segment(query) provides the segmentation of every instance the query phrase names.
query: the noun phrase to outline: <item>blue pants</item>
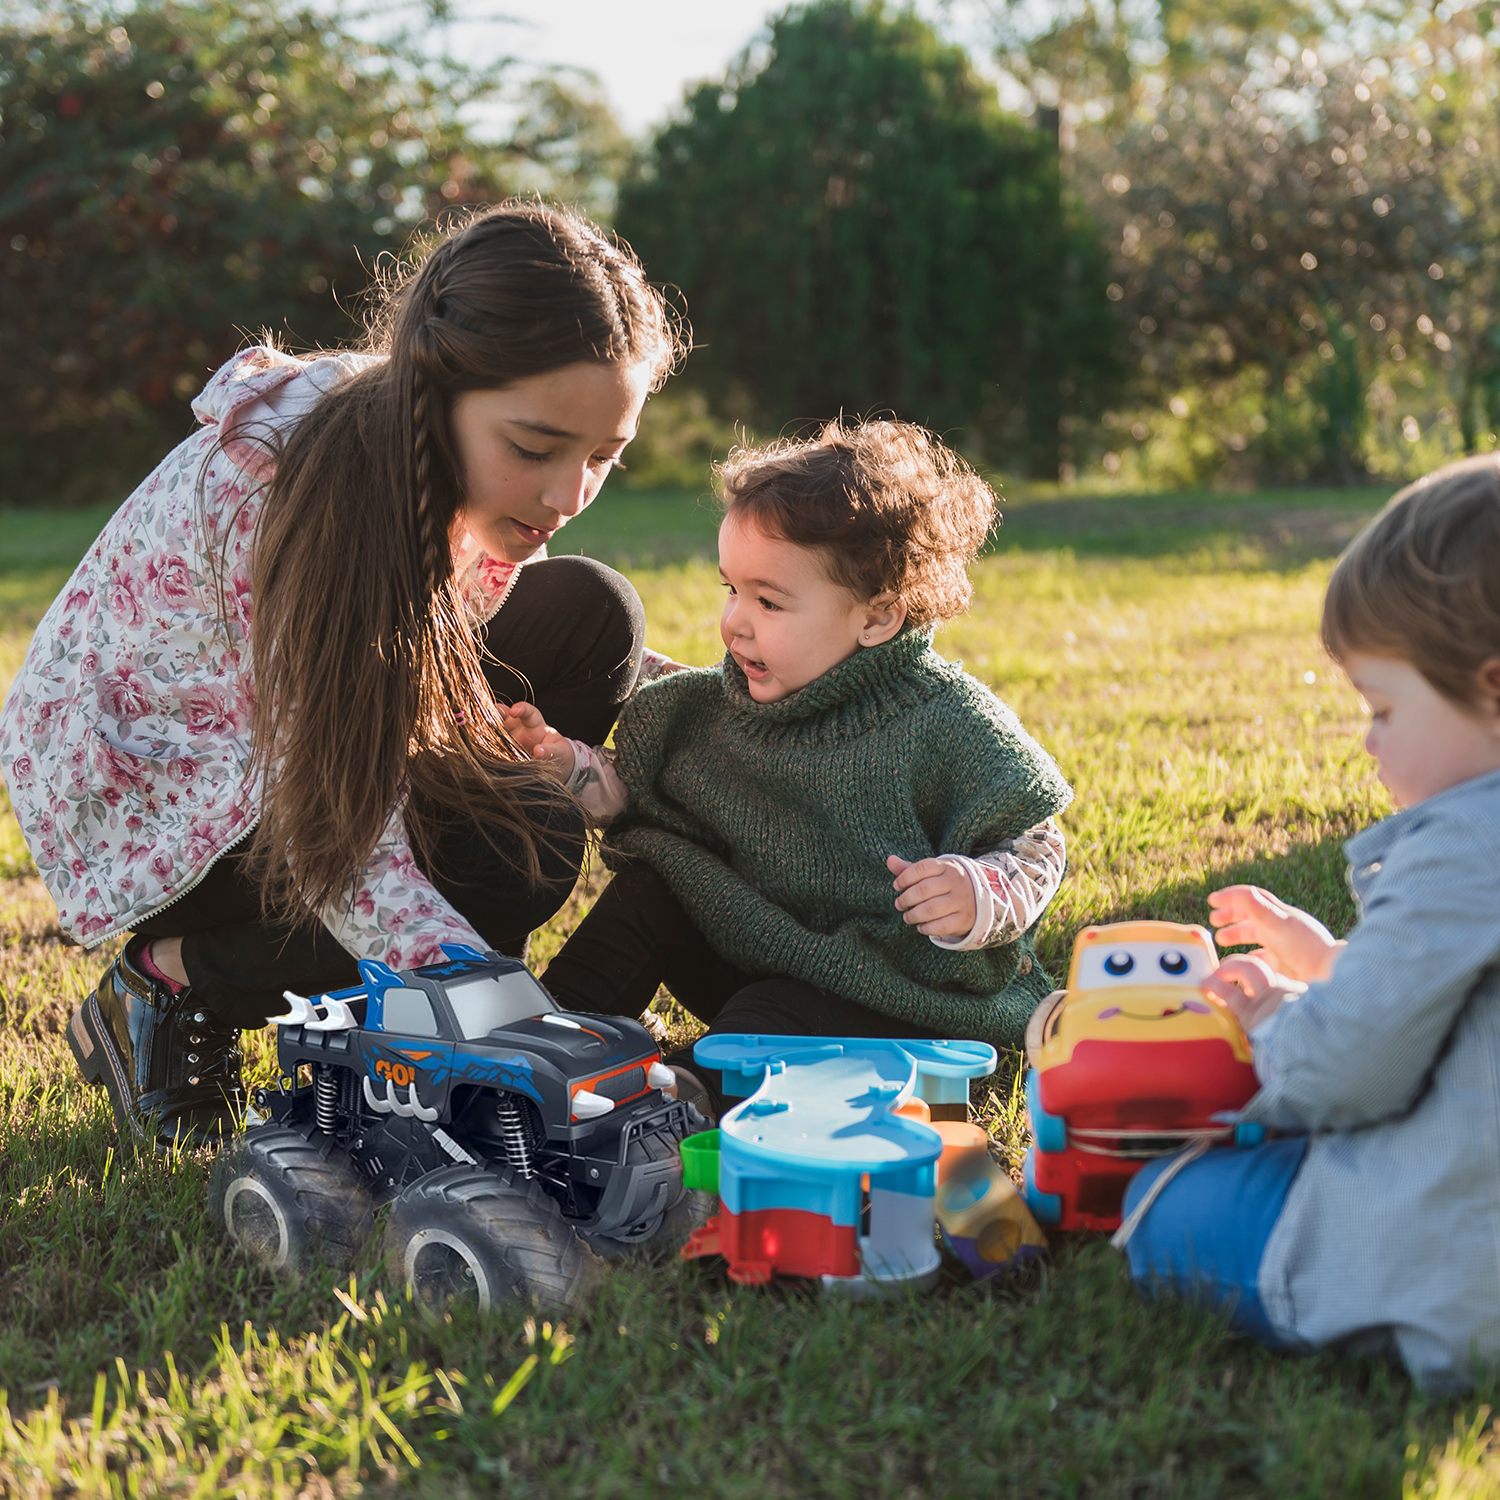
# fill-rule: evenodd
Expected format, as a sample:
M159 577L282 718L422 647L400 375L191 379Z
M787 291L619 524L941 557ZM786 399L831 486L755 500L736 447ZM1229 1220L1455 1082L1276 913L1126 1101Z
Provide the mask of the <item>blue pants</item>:
M1264 1250L1306 1150L1306 1136L1270 1140L1256 1147L1216 1148L1184 1167L1164 1188L1125 1247L1133 1280L1149 1295L1173 1295L1227 1312L1233 1329L1272 1347L1285 1347L1273 1331L1258 1292L1258 1274ZM1132 1179L1122 1208L1126 1217L1173 1158L1162 1158L1147 1165Z

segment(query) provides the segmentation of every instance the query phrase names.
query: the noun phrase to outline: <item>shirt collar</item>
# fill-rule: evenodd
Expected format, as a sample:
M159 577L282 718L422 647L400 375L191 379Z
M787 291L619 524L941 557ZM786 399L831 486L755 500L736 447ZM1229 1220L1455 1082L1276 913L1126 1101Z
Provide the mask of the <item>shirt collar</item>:
M1500 769L1460 783L1395 813L1355 835L1344 844L1344 851L1352 866L1361 867L1381 858L1394 842L1408 832L1414 823L1419 823L1435 812L1475 801L1500 798Z

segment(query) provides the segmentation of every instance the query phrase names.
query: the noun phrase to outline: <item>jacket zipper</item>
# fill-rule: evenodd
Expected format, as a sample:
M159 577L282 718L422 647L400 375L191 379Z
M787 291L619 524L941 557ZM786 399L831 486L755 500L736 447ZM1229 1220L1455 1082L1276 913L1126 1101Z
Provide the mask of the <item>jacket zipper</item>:
M493 620L505 603L514 587L522 568L531 562L541 560L534 555L521 563L515 564L511 574L494 605L490 610L477 620L477 628L486 626ZM545 546L538 550L545 551Z
M153 919L192 892L206 877L218 861L253 833L259 822L258 816L243 831L220 850L189 885L176 893L164 903L143 915L136 915L81 945L84 952L91 952L122 933L134 930L136 924ZM493 608L478 623L481 628L492 620L507 600L525 563L518 563L514 568Z
M90 952L122 933L134 930L139 923L150 920L167 910L198 887L218 862L253 833L260 822L258 816L243 831L217 852L190 884L175 893L159 906L143 914L137 914L100 935L82 944L83 951Z

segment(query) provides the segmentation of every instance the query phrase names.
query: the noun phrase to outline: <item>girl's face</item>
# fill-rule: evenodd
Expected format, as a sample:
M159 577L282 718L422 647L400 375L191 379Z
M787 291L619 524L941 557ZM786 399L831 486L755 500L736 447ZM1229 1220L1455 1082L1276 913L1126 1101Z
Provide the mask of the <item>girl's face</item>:
M865 646L879 644L895 635L905 619L905 605L899 598L884 593L864 602L828 577L818 552L764 532L730 513L722 522L719 537L720 576L729 591L720 622L721 638L747 676L751 698L760 703L775 703L806 686Z
M451 531L456 557L461 559L469 539L494 558L521 563L542 548L559 528L593 502L605 478L635 434L649 388L648 367L579 362L496 389L462 393L453 401L451 427L459 459L464 499Z
M1378 775L1399 807L1411 806L1461 783L1500 768L1500 709L1494 681L1500 662L1487 663L1476 683L1476 700L1472 709L1461 708L1441 693L1409 662L1391 657L1351 652L1344 665L1350 680L1365 701L1372 719L1364 747L1378 761Z

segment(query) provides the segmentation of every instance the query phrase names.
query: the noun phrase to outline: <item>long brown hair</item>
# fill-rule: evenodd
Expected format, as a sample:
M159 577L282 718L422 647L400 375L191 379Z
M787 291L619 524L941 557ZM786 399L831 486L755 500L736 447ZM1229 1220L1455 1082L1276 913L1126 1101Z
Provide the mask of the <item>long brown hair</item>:
M646 365L659 386L680 352L675 328L633 253L577 214L529 202L506 202L476 217L435 243L419 264L385 279L365 349L386 356L326 394L285 440L258 521L253 562L254 771L262 780L262 811L248 858L268 906L296 919L311 919L346 893L404 801L408 836L423 866L433 871L433 828L450 819L465 819L534 882L540 878L537 824L576 828L578 819L549 816L567 796L552 773L519 755L481 671L480 644L453 577L450 529L464 499L449 414L460 392L494 389L577 362Z

